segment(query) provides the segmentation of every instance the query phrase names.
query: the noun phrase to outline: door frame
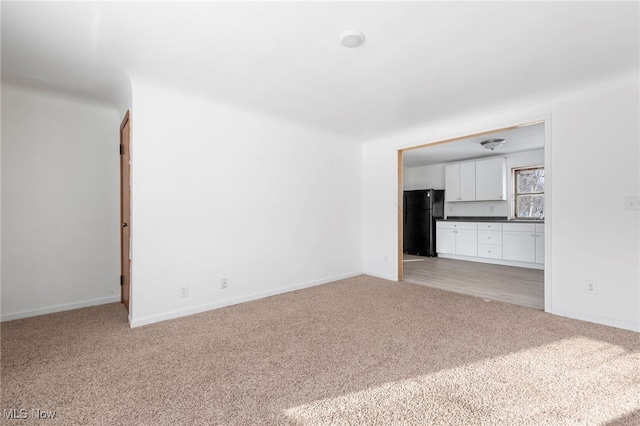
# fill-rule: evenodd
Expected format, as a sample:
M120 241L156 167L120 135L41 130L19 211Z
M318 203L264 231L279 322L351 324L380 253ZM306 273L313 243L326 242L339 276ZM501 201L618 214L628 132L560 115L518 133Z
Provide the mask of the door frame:
M551 167L551 157L550 134L551 123L550 116L510 126L497 128L490 130L442 140L431 143L422 144L397 150L397 189L398 193L397 202L397 230L398 234L397 257L397 281L403 281L403 235L403 180L404 176L403 156L404 152L462 140L472 137L484 136L503 131L511 130L524 127L531 125L543 123L545 136L544 148L545 152L545 251L544 297L545 312L551 312L551 195L550 175Z
M131 290L131 241L130 237L131 231L131 193L130 189L131 175L130 147L131 137L131 125L130 110L127 110L121 123L119 135L120 167L120 267L121 301L130 314ZM125 191L125 180L130 188ZM125 131L128 133L125 138Z

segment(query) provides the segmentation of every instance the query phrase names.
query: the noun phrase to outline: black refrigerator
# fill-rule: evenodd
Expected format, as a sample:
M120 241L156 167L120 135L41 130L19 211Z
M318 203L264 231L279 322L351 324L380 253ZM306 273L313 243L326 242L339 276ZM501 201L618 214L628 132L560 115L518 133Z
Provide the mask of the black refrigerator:
M426 189L428 190L418 190L404 191L403 198L403 252L406 254L434 257L436 256L436 234L435 219L443 219L444 211L444 190Z

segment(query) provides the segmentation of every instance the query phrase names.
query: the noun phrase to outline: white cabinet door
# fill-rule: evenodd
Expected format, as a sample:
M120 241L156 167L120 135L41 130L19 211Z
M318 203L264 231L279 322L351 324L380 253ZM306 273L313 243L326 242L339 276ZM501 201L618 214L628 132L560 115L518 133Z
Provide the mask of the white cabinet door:
M479 160L475 162L475 182L476 186L475 199L479 201L492 200L506 200L506 158L498 157L500 158L492 158L484 160Z
M456 232L456 255L474 256L478 256L478 235L477 230L463 229L457 229Z
M445 166L445 201L451 202L454 201L460 201L460 169L459 164L450 164Z
M465 163L460 163L450 164L445 166L445 201L449 202L462 201L474 201L475 197L476 185L475 162L467 162Z
M544 240L544 225L536 224L536 249L535 262L540 264L544 264L545 259Z
M503 245L502 249L503 255L503 259L508 260L527 262L535 262L536 258L536 241L535 232L527 232L503 230Z
M440 254L452 254L468 256L477 256L478 234L476 223L466 222L459 222L439 221L436 225L436 251Z
M440 254L455 254L456 250L455 230L451 229L436 229L436 252Z
M476 201L476 162L467 162L465 163L460 163L459 193L460 201Z

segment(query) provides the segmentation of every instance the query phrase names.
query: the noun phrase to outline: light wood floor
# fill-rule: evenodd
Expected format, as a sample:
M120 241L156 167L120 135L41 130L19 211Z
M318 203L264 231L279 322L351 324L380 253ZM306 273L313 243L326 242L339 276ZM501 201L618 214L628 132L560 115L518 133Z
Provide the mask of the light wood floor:
M480 297L487 299L511 303L538 309L544 309L544 271L542 270L498 265L450 259L404 255L404 281L425 285L437 288Z

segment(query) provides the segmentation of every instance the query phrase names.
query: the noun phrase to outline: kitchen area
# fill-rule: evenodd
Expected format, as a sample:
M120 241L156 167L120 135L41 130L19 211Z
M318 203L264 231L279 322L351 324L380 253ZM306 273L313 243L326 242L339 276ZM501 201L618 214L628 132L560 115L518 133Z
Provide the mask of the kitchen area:
M544 158L544 123L541 122L403 152L403 204L402 208L403 250L403 280L480 297L484 299L507 302L539 309L544 308Z

